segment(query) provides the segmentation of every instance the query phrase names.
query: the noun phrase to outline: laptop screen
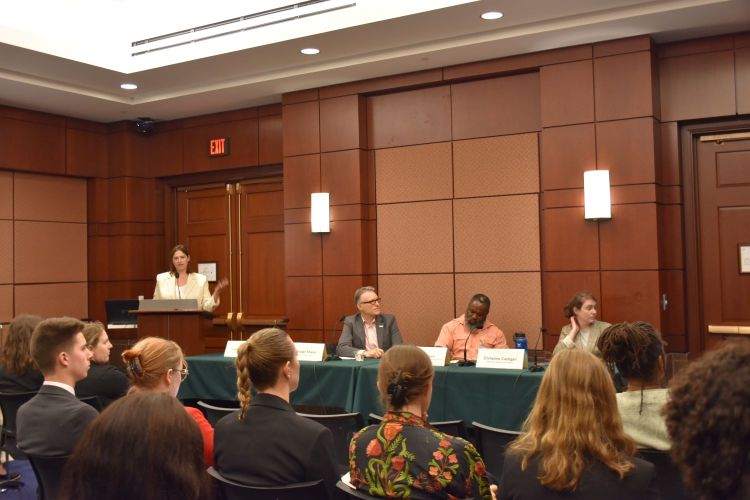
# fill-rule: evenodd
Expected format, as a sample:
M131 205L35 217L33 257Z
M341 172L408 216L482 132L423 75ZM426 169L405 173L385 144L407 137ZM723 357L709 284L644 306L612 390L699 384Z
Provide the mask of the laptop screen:
M138 299L132 299L116 300L105 300L105 304L107 316L107 323L115 325L130 324L137 324L137 319L135 315L127 312L131 310L137 310L139 305Z

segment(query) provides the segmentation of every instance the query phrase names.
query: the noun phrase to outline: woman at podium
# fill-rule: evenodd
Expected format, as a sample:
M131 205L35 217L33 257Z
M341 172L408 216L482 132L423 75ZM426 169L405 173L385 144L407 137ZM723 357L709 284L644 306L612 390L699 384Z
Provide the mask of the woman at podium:
M222 278L216 285L212 294L210 293L207 279L204 275L190 271L190 255L186 245L178 244L170 252L170 271L158 274L156 278L156 285L153 298L157 300L164 299L197 299L200 309L211 312L220 304L220 292L229 285L228 278Z

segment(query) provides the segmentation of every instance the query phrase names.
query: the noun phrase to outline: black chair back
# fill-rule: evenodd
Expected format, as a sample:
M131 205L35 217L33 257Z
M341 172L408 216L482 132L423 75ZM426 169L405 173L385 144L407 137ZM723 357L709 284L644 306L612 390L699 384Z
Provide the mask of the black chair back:
M475 436L478 450L484 460L486 468L490 473L498 479L501 478L504 459L505 450L508 444L517 438L520 432L501 429L489 426L476 422L472 422L475 432Z
M349 445L353 434L364 427L362 415L358 412L354 413L350 413L326 415L318 415L314 414L298 413L298 415L311 419L321 424L330 429L333 435L336 458L336 463L338 470L342 474L349 470L348 461L348 455Z
M462 420L452 420L448 421L429 422L431 423L429 424L442 433L450 435L455 437L459 437L467 439L467 435L466 428Z
M236 402L231 403L227 402L227 406L217 406L206 403L202 401L198 401L196 404L203 413L212 426L215 426L218 421L225 416L240 409Z
M316 481L292 484L281 486L268 486L264 487L247 485L232 481L224 477L212 467L208 467L207 472L218 484L221 496L225 500L244 500L248 499L257 500L317 500L329 497L322 479Z
M16 448L16 417L19 407L36 395L37 391L13 393L7 392L0 392L0 407L3 417L2 435L0 438L0 443L3 449L12 455L16 458L25 458L25 455Z
M101 400L98 396L94 395L92 396L77 397L79 400L91 406L99 412L103 411L103 405Z
M27 455L38 481L39 493L39 500L55 500L58 498L59 488L61 482L63 469L68 459L68 456L49 456Z
M657 479L657 483L662 499L677 500L690 499L691 497L686 494L683 481L678 466L671 459L669 451L665 451L652 449L639 449L637 455L641 459L651 462L654 466Z

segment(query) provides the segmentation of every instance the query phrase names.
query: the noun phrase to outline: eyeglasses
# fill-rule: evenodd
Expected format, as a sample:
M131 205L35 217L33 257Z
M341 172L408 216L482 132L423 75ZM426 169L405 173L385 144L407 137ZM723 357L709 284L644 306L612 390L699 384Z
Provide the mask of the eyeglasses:
M364 301L359 303L362 304L366 304L373 305L377 303L378 304L382 302L382 298L378 297L369 301Z
M173 371L180 374L181 380L182 382L186 379L189 374L189 371L186 365L181 369L173 369Z

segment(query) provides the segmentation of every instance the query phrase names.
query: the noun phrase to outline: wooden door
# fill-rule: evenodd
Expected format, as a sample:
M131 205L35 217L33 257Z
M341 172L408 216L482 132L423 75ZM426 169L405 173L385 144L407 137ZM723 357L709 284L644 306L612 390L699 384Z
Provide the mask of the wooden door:
M696 169L699 264L699 291L702 308L701 315L703 347L711 348L723 341L738 338L750 338L750 323L750 274L741 274L739 253L741 245L750 245L750 133L732 133L702 136L697 144Z
M183 187L177 189L177 240L186 244L191 252L191 269L196 272L200 262L215 262L217 266L217 277L227 277L230 281L230 288L223 293L220 306L215 310L215 324L230 327L207 337L206 346L209 351L223 350L225 339L245 336L242 332L231 331L245 328L246 333L269 324L284 323L285 307L284 231L283 218L283 184L280 178L250 180L220 185Z
M177 233L178 241L186 245L191 253L191 270L197 272L200 263L216 262L217 278L226 276L232 280L232 270L230 236L231 198L226 186L221 185L179 188L177 194ZM224 292L219 307L213 312L217 315L226 316L227 312L232 311L234 304L234 294ZM212 292L214 284L210 282L209 286Z

